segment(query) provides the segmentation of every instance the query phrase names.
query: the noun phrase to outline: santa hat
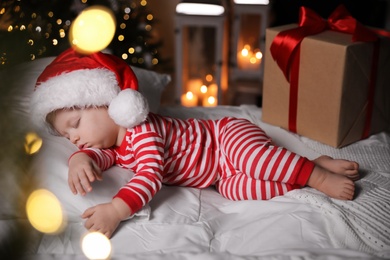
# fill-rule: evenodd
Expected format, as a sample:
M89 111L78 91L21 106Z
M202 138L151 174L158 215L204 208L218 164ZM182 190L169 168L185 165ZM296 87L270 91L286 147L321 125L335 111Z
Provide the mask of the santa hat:
M39 125L47 125L46 117L49 113L59 109L78 107L89 107L108 106L108 113L115 123L126 128L131 128L139 124L145 120L149 111L147 102L143 95L137 91L138 87L138 82L136 77L130 66L118 57L100 52L87 55L80 54L71 48L62 53L47 66L37 80L31 101L32 119Z

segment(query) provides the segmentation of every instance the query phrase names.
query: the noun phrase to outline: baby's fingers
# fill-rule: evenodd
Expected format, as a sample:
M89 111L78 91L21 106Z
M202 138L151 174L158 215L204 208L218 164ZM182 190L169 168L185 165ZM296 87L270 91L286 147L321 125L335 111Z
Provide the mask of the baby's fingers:
M88 192L92 191L92 187L90 183L89 176L85 174L82 174L78 177L80 177L80 180L78 188L79 188L79 192L83 195L85 195L87 191Z
M71 191L74 195L77 195L77 190L73 182L69 177L68 179L68 185Z
M98 179L94 169L87 169L89 170L85 170L85 173L88 180L88 184L95 181L95 179Z
M73 185L76 190L76 193L74 194L80 193L81 195L85 195L87 191L88 192L89 192L93 189L92 188L88 179L87 175L84 173L80 173L72 176L71 175L70 182L71 191Z

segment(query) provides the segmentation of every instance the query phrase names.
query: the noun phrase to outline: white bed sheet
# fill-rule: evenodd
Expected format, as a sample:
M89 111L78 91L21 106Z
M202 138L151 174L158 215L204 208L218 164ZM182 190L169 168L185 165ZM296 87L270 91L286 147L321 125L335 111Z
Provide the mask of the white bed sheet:
M139 217L123 222L111 240L113 250L111 259L295 259L371 259L390 258L390 223L388 219L390 212L390 136L382 133L343 149L334 149L288 132L280 128L266 124L261 121L261 109L253 106L240 107L194 108L161 108L162 114L183 118L187 117L218 118L226 115L247 118L259 125L271 136L276 143L311 159L325 153L334 157L358 160L362 169L363 179L357 182L358 192L356 199L351 202L343 202L327 198L309 187L289 192L286 196L278 197L268 201L242 201L236 202L225 199L212 188L202 190L190 188L164 186L150 204L149 218ZM58 235L41 235L31 250L31 259L85 259L80 246L81 237L86 233L82 219L72 218L64 232Z

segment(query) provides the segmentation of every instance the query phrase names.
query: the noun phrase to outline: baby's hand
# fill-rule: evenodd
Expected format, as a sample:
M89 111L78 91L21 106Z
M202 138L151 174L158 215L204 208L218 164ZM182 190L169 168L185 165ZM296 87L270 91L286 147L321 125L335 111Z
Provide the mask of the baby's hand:
M78 192L79 194L84 195L88 192L92 191L92 187L90 183L96 180L102 180L102 172L100 168L96 164L87 154L81 152L75 154L71 157L69 161L68 184L71 190L75 196Z
M125 202L118 198L114 198L111 203L100 204L96 206L89 208L82 214L81 218L87 219L84 225L89 231L96 231L100 232L110 238L117 228L121 221L126 219L130 214L130 210Z

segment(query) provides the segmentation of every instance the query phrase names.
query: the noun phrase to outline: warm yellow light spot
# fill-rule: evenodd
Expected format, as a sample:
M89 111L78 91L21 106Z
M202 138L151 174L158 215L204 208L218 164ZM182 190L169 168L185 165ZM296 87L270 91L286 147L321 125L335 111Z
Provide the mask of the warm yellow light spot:
M118 38L119 41L123 41L124 39L124 35L119 35Z
M146 18L148 18L146 19L150 21L153 20L153 15L152 14L148 14Z
M141 0L140 3L141 6L146 6L147 5L147 1L145 0Z
M9 31L7 32L11 32L13 30L13 26L11 25L9 25L7 30Z
M59 32L60 37L63 38L64 38L66 34L64 29L60 29Z
M114 37L116 24L115 19L113 12L109 9L105 7L99 6L93 6L83 10L74 21L71 26L69 35L70 37L70 42L77 51L84 54L88 54L100 51L106 48L110 43Z
M26 153L31 155L39 151L41 147L43 142L41 138L35 133L33 132L29 132L31 133L27 133L25 137L25 143L24 145Z
M256 57L251 57L249 61L250 61L251 64L256 64L257 62L257 61Z
M84 236L82 240L82 250L85 255L88 259L107 259L110 257L112 248L111 245L110 241L106 236L101 233L97 232L91 232Z
M206 85L202 85L200 88L200 92L204 94L207 93L208 88L207 87Z
M211 74L207 74L206 76L206 80L207 82L211 82L213 79L213 75Z
M215 105L216 101L215 97L211 96L209 98L208 96L207 102L211 105Z
M186 94L186 98L190 100L192 100L194 98L194 94L190 91L189 90Z
M135 50L133 47L130 47L128 50L129 53L132 54L136 51Z
M152 60L152 64L155 65L159 64L158 63L158 59L157 58L153 58Z
M255 56L258 60L262 59L263 55L260 51L257 51L255 55Z
M128 58L128 57L127 53L123 53L121 57L122 57L123 60L127 60Z
M32 226L39 231L45 233L53 234L54 233L58 233L64 229L65 223L63 212L60 203L53 193L43 189L41 189L33 192L29 197L27 201L26 208L27 216Z
M244 57L248 56L249 53L248 49L245 48L241 50L242 57L243 55Z

